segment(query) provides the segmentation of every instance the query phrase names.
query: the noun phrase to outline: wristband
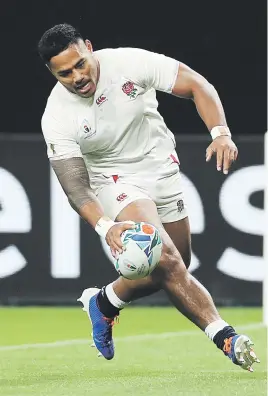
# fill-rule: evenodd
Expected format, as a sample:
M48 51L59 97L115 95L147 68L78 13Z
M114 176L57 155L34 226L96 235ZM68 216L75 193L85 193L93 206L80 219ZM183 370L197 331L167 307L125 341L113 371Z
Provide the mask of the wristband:
M100 236L105 238L107 233L108 233L109 229L116 223L107 217L101 217L98 221L95 227L95 230Z
M216 126L211 129L210 133L213 140L218 137L221 136L227 136L231 137L231 133L228 127L226 126Z

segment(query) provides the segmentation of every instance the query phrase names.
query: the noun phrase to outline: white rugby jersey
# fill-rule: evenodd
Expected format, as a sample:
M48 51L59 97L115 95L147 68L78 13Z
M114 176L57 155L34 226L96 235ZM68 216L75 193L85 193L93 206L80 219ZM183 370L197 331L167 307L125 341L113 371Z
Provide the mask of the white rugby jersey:
M155 171L168 157L175 149L175 140L157 109L158 105L155 90L171 93L178 72L179 62L166 56L135 48L120 48L116 49L105 49L94 52L94 56L100 61L100 75L95 94L92 98L82 98L70 92L58 82L50 94L42 120L42 129L47 145L48 158L63 159L74 157L83 157L90 177L118 175L123 174L133 174L144 171Z

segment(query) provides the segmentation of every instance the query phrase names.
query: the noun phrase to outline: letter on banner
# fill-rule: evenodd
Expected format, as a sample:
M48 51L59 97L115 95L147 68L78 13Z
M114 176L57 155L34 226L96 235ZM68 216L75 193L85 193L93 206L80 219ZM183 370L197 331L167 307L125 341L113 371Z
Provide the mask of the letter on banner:
M255 192L264 190L266 177L265 170L263 165L258 165L243 168L230 175L223 184L220 193L220 208L223 216L228 223L239 231L254 235L264 236L265 223L264 210L252 206L249 201L250 196ZM261 257L252 256L244 254L233 248L227 248L218 262L217 267L222 272L235 278L250 281L262 281L264 276L264 259Z
M59 182L54 172L51 167L51 201L51 275L55 278L78 278L80 275L80 220L78 215L70 206L67 198L61 187Z
M182 173L183 189L185 192L185 197L188 210L190 227L191 229L191 234L200 234L204 231L205 227L205 220L203 204L200 196L197 189L189 178ZM201 266L199 260L196 255L192 251L191 263L189 269L190 272L192 272Z
M32 221L30 204L26 193L22 185L15 176L8 171L0 167L0 231L2 233L27 233L31 231L31 225ZM26 259L15 245L10 245L1 251L0 252L0 278L9 276L19 271L27 265Z

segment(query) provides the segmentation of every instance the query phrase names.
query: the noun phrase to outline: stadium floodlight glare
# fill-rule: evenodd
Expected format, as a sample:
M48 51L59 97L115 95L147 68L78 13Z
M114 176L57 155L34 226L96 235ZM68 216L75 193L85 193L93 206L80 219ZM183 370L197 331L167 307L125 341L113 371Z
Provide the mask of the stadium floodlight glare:
M265 267L263 283L263 321L266 326L268 326L268 130L265 134L264 143L264 160L265 168L267 177L265 183L264 200L265 226L263 242L263 247L264 267Z

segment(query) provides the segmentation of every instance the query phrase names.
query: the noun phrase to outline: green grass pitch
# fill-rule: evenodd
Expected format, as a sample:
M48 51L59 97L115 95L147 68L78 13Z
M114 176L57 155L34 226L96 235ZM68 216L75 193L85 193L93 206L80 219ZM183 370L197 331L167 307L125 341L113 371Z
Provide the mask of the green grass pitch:
M261 310L256 308L226 308L221 310L223 318L242 332L249 335L255 343L255 349L261 361L261 365L255 365L254 373L247 372L232 364L214 345L205 335L171 307L129 307L120 314L120 322L114 329L116 348L115 358L111 361L107 361L103 358L97 358L96 350L90 347L90 326L86 314L79 308L57 308L36 307L32 308L0 308L0 396L70 396L115 396L148 396L181 396L259 396L266 395L267 379L266 353L267 349L265 328L261 326Z

